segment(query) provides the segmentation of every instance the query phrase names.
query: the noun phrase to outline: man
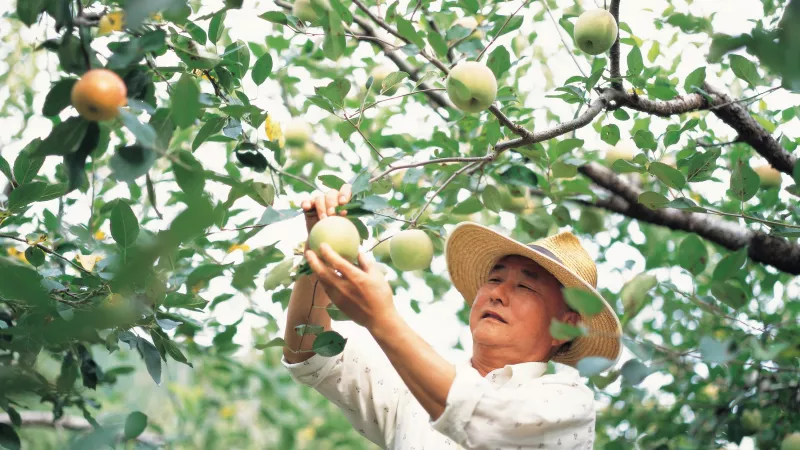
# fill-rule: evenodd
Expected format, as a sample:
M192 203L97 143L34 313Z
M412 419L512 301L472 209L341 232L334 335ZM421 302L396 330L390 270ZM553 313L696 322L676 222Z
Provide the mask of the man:
M471 306L470 327L473 338L473 356L454 365L442 358L405 323L394 308L392 290L378 266L361 254L356 267L324 245L318 255L308 249L305 254L314 274L297 280L289 304L283 363L296 381L312 386L337 405L357 430L382 448L411 450L470 449L591 449L594 441L595 410L592 391L582 383L574 365L585 356L600 356L616 362L620 353L620 322L605 300L602 313L584 318L568 307L561 291L563 287L580 287L596 294L596 266L575 237L566 232L526 246L478 224L462 223L448 237L445 253L452 282ZM326 358L311 351L314 336L301 337L293 330L296 325L309 322L331 330L330 318L324 308L330 302L370 332L391 363L391 367L371 360L349 341L341 354ZM309 231L319 219L335 214L335 207L350 201L351 187L347 185L302 203ZM552 319L588 328L590 333L571 342L551 337L549 329ZM545 374L550 360L566 365L554 374ZM325 289L314 289L317 282Z

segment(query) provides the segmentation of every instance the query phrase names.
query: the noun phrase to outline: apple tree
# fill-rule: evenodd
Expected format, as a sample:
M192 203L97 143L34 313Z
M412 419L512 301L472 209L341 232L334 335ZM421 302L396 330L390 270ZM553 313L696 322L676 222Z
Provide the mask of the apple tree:
M95 426L94 439L137 438L148 422L133 412L123 430L101 427L93 390L124 375L97 363L100 354L132 352L157 384L166 365L233 365L240 379L268 383L235 357L244 327L221 323L214 317L237 298L249 304L241 317L257 316L268 325L255 333L255 346L268 359L284 344L268 305L286 307L294 278L309 271L299 252L305 236L275 232L301 215L298 200L351 183L355 200L344 206L361 239L361 251L375 250L398 293L424 282L436 302L452 291L440 258L449 228L464 219L501 227L523 243L566 229L576 233L598 259L601 290L623 322L625 354L619 365L591 358L578 365L600 400L596 441L599 448L709 448L752 438L759 448L790 448L800 425L800 282L800 175L795 94L800 88L800 0L761 0L747 25L733 32L694 2L429 0L381 2L369 0L18 0L5 31L0 117L8 124L0 171L7 180L0 206L0 403L9 419L0 422L0 445L17 449L25 411L43 401L56 417L76 410ZM396 264L384 243L411 230L411 245L432 243L433 266ZM347 342L334 331L319 353L335 354ZM551 333L577 337L592 330L554 323ZM290 408L281 397L264 405L265 414L279 415ZM399 296L418 313L430 303ZM572 307L593 310L593 300L581 298ZM61 367L55 372L43 369L55 360ZM297 333L319 334L311 324ZM348 320L332 308L332 319Z

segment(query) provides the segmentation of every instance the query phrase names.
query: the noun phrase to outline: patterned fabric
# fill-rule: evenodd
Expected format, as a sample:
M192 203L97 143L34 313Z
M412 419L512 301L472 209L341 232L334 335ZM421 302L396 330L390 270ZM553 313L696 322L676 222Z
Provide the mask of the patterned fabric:
M434 422L409 390L386 358L382 360L363 351L354 340L349 340L343 353L333 357L315 355L305 362L293 364L281 359L294 380L312 387L339 407L350 422L362 435L382 448L395 450L518 449L536 449L581 450L592 449L594 440L595 410L593 393L581 380L576 369L558 364L556 374L546 374L547 363L526 363L506 366L495 370L483 377L472 367L469 357L456 361L456 377L448 394L445 412Z

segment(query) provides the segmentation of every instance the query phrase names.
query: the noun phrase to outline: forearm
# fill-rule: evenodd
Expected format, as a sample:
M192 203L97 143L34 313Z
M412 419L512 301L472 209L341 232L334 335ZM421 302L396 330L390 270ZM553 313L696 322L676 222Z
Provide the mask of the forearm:
M307 360L315 354L311 351L316 335L309 335L302 337L295 331L295 327L302 324L321 325L326 331L331 329L331 319L324 307L330 304L330 300L321 284L317 283L317 276L313 274L297 278L289 302L287 314L287 323L284 338L286 345L284 349L284 355L287 361L294 364Z
M442 357L403 320L399 316L395 315L371 326L370 331L410 391L428 413L434 421L445 411L447 396L455 378L455 366L450 363Z

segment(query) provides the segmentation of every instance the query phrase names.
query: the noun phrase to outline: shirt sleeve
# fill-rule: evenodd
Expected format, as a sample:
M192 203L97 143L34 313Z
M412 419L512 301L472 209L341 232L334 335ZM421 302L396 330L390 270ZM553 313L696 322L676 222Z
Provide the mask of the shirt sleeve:
M371 354L353 340L348 340L343 352L333 357L326 357L316 354L304 362L292 364L282 357L282 363L289 371L291 376L295 381L312 387L337 406L343 413L354 428L372 442L384 448L393 441L399 401L406 388L402 380L388 361L381 361L379 357Z
M594 441L594 424L596 415L592 391L582 383L578 375L562 374L546 375L522 384L512 380L502 386L495 386L472 368L460 366L456 370L456 376L448 394L445 410L439 418L430 422L433 428L454 440L467 449L524 448L542 448L591 449Z

